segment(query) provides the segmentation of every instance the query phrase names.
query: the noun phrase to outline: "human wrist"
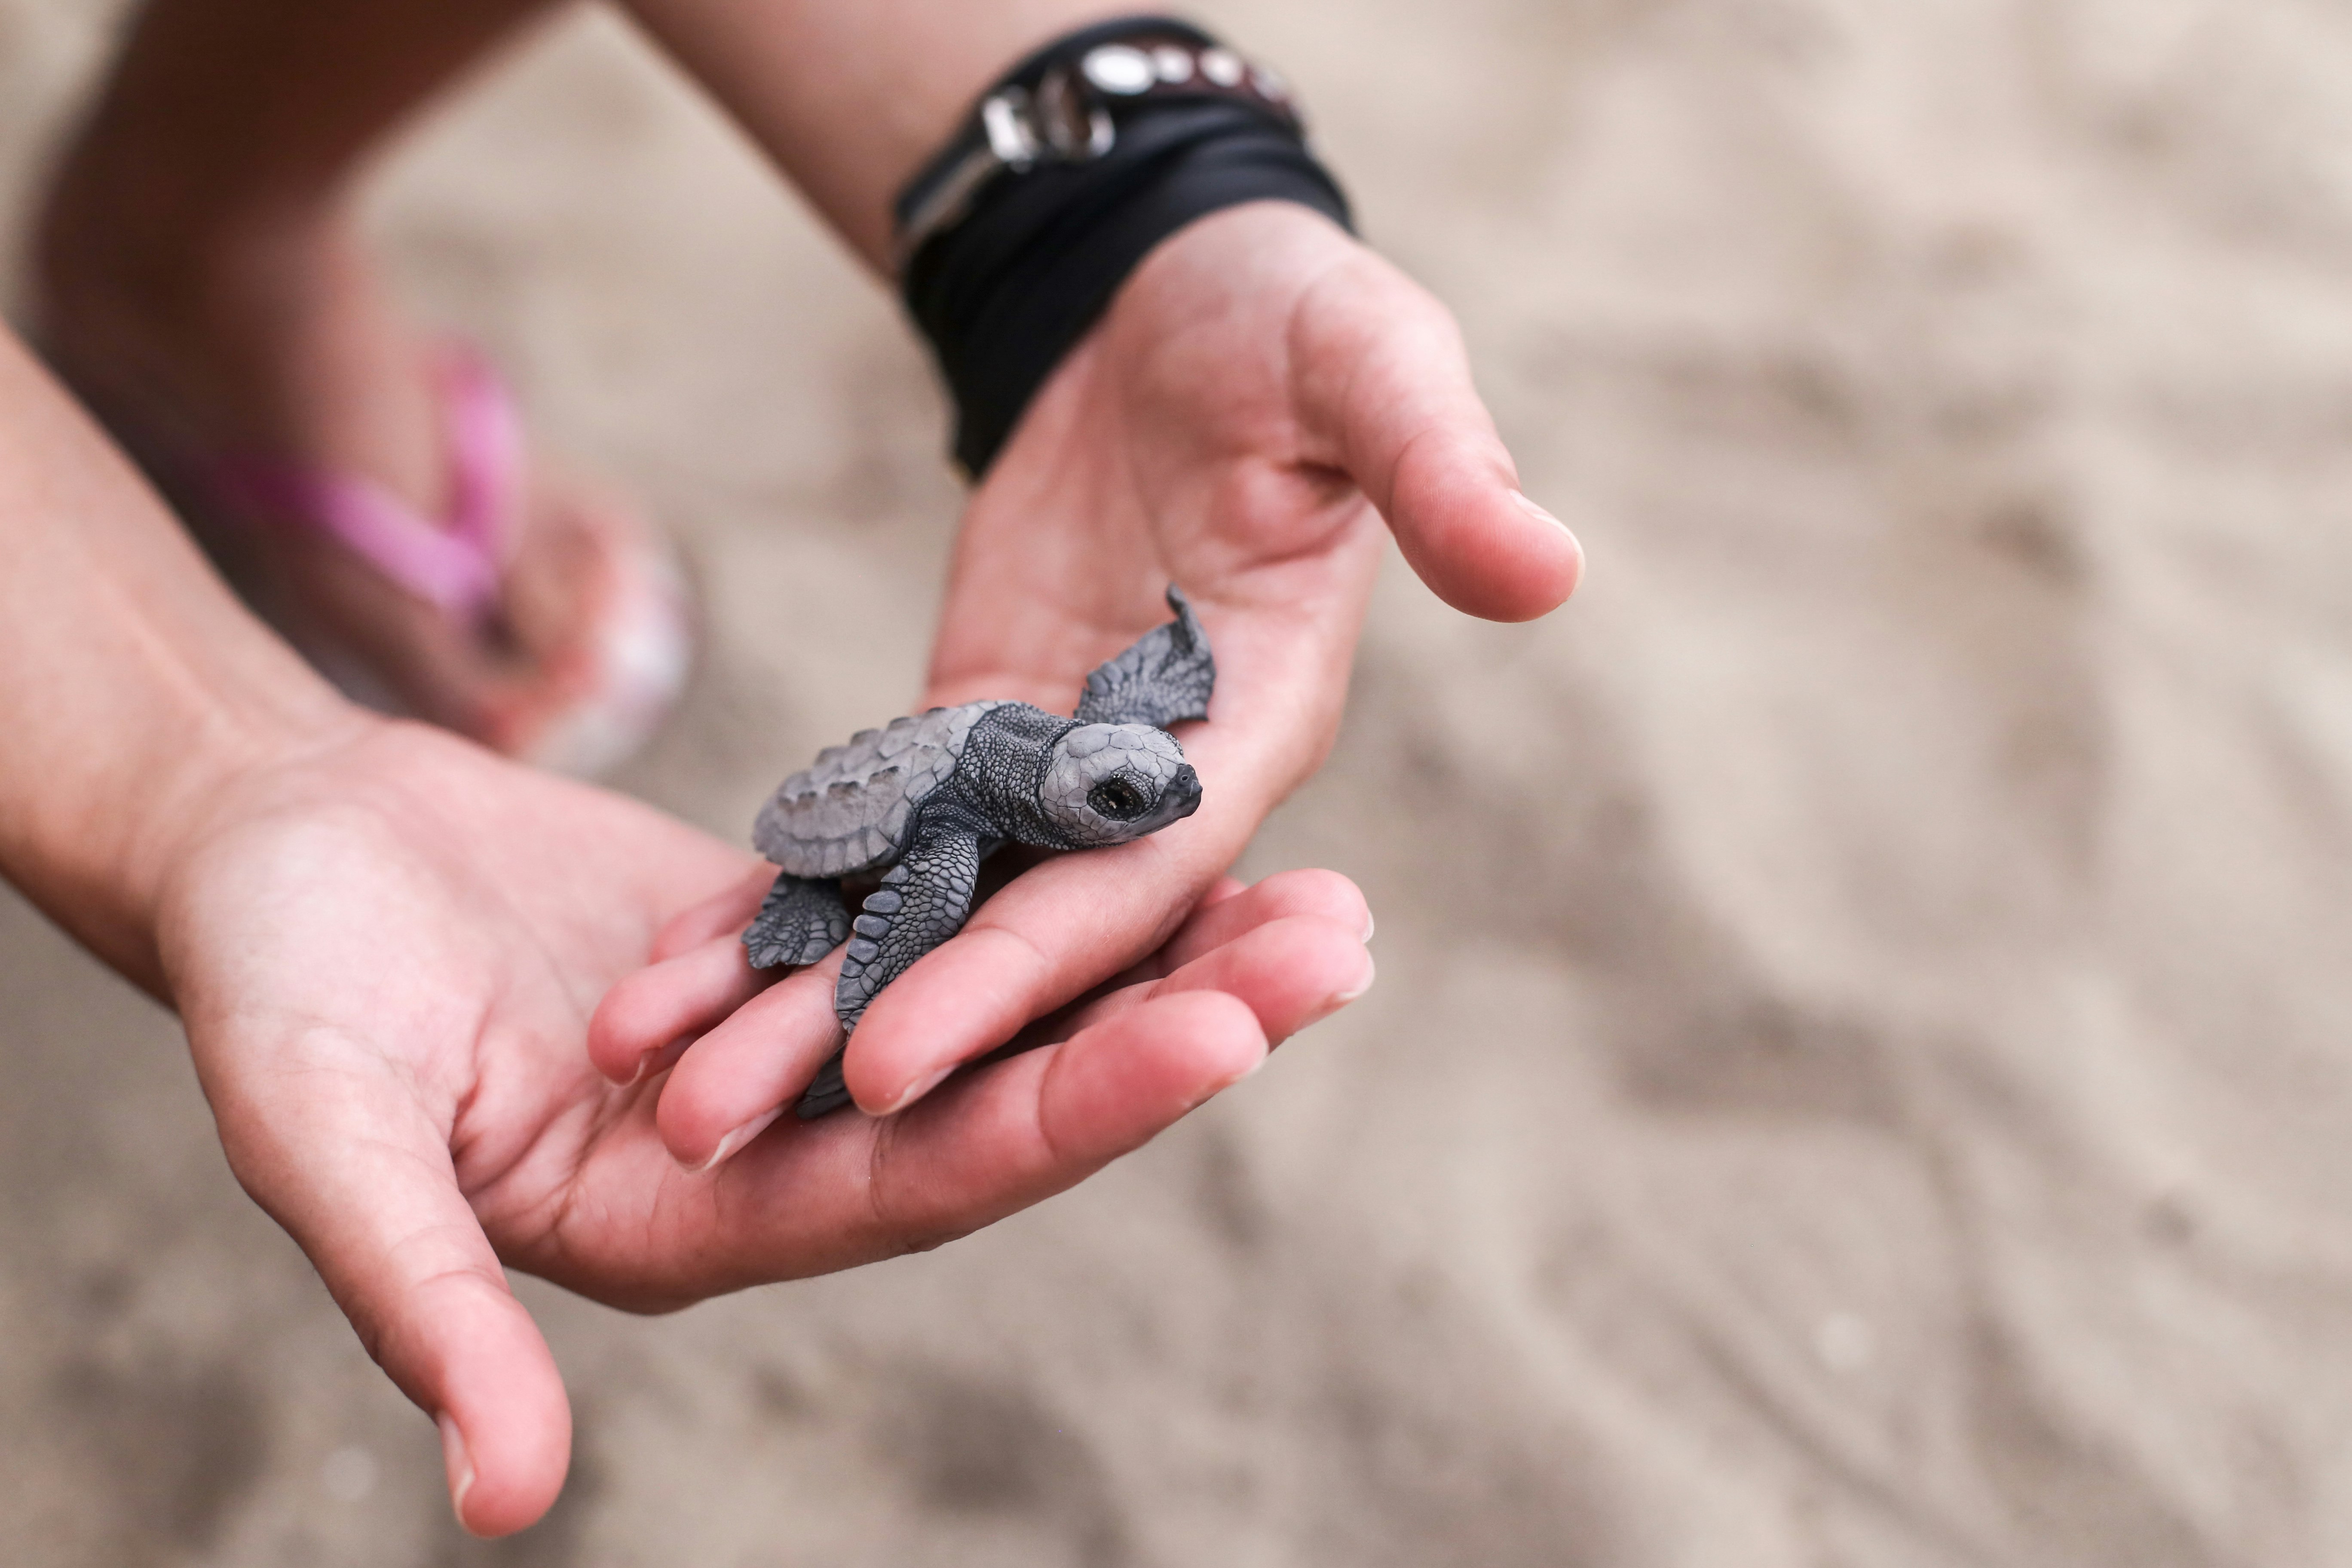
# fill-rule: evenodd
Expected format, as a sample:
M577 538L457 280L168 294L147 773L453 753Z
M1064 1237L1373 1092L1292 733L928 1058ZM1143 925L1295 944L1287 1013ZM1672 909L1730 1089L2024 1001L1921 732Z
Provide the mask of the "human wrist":
M1056 440L1074 404L1110 375L1125 398L1182 398L1185 415L1150 422L1160 441L1221 440L1222 422L1199 416L1209 406L1230 409L1234 363L1204 346L1208 325L1245 317L1254 350L1288 355L1290 322L1317 283L1346 267L1382 265L1360 240L1312 209L1288 202L1265 200L1205 215L1167 237L1128 276L1099 319L1055 367L1008 439L992 479L1020 448Z
M1356 236L1313 208L1284 200L1263 200L1206 213L1167 236L1129 275L1106 312L1107 321L1149 321L1150 331L1175 333L1199 325L1207 312L1226 310L1244 300L1253 313L1285 317L1313 285L1334 268L1379 259Z
M322 755L358 742L387 722L347 702L323 685L291 684L282 690L209 693L170 710L149 713L138 742L80 771L74 789L49 791L58 798L30 815L29 833L10 835L5 869L29 897L78 940L137 984L169 1000L158 935L164 912L208 847L284 792L275 786Z
M355 723L350 705L231 598L189 540L86 416L14 342L0 333L0 656L18 678L0 683L0 731L9 741L0 776L0 872L89 947L146 985L157 984L152 927L159 891L190 827L230 783Z

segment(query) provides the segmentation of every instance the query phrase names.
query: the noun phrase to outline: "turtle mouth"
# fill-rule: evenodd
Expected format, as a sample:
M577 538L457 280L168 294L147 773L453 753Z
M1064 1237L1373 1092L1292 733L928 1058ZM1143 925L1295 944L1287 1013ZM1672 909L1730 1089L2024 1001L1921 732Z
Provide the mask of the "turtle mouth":
M1192 815L1198 809L1203 792L1198 774L1191 765L1183 764L1163 790L1157 805L1140 826L1144 832L1154 831Z

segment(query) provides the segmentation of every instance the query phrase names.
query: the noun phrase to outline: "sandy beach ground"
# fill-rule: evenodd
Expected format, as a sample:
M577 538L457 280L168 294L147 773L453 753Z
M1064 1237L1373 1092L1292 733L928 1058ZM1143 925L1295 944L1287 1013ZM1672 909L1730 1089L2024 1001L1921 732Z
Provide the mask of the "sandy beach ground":
M2352 14L2319 0L1354 0L1210 5L1210 16L1298 80L1374 239L1455 307L1531 493L1580 521L1592 571L1570 609L1530 628L1465 622L1391 563L1335 758L1253 848L1252 870L1328 864L1360 879L1379 912L1380 986L1236 1092L1076 1194L934 1254L635 1321L526 1281L580 1405L576 1472L549 1522L506 1544L472 1543L448 1522L433 1431L376 1373L299 1256L229 1177L173 1025L9 898L0 921L0 1559L13 1564L1339 1568L2326 1565L2352 1562ZM572 18L432 125L385 173L376 219L417 309L491 345L547 435L640 493L687 538L713 608L711 658L680 721L619 784L731 837L777 776L912 695L955 510L937 395L894 310L688 87L610 16ZM0 0L0 198L17 210L118 17L112 4Z

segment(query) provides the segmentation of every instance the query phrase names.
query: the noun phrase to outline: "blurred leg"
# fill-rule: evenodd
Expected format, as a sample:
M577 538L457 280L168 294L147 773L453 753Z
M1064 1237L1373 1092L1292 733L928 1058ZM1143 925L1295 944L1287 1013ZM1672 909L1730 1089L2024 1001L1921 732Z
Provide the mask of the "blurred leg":
M444 362L399 311L354 232L352 193L371 160L412 113L551 8L551 0L154 0L139 16L116 68L63 163L38 233L39 335L51 357L133 448L189 473L228 453L373 483L426 520L448 515L455 473ZM431 604L313 526L241 530L257 575L310 641L371 671L407 709L509 752L586 767L579 738L633 733L653 720L683 665L674 600L642 528L593 492L533 468L505 531L513 541L488 624ZM665 658L628 665L626 651L658 646Z
M433 502L442 479L438 432L426 384L414 372L415 345L350 233L350 195L369 156L406 117L548 5L546 0L158 0L145 9L63 166L38 238L44 336L77 375L136 415L207 447L246 443L370 475L421 504Z

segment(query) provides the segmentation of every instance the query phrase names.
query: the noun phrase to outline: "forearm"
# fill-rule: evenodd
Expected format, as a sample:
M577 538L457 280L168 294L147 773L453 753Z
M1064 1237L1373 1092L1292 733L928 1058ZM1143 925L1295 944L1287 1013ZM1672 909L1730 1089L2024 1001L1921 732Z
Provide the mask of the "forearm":
M0 871L79 938L142 984L159 984L151 931L158 891L182 844L222 790L267 760L314 743L357 721L346 705L230 597L174 521L84 416L9 337L0 332Z
M950 135L959 118L992 80L1027 50L1090 22L1150 8L1115 0L626 0L642 24L716 96L853 246L878 268L888 254L891 201L902 184Z
M341 212L353 170L430 96L554 6L557 0L145 0L102 88L88 130L73 145L66 197L101 203L109 224L132 226L168 258L171 247L249 237Z

